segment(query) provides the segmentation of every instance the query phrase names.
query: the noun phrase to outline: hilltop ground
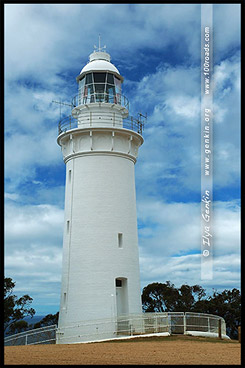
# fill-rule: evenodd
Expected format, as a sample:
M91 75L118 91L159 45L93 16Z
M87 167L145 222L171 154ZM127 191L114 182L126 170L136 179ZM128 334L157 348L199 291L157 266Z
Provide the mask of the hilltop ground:
M167 337L140 338L138 339L81 344L49 345L14 346L5 347L4 358L5 365L43 365L84 365L88 364L93 365L113 365L117 364L122 365L128 364L139 365L165 365L169 364L174 365L203 365L207 364L212 365L218 364L225 365L241 364L241 345L238 341L186 336L171 336Z

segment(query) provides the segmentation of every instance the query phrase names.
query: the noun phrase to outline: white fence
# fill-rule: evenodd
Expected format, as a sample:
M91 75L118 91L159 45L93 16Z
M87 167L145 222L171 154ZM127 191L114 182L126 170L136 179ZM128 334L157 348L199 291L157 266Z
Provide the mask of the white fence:
M221 336L224 338L229 338L226 334L226 324L223 318L215 315L186 312L167 312L163 313L146 313L135 315L128 315L122 316L114 320L112 319L108 319L88 321L82 321L72 325L57 329L57 344L104 340L129 336L134 336L160 333L164 335L179 334L185 334L201 336L218 337L219 335L219 328L221 324Z
M187 312L165 312L161 313L146 313L122 316L115 319L104 319L78 322L70 326L59 328L55 325L32 330L24 332L4 338L4 345L21 345L58 343L58 344L82 342L103 340L117 338L159 333L163 335L180 334L215 337L219 337L219 329L221 325L221 334L222 338L229 338L226 334L226 324L223 318L216 315Z
M56 342L56 335L57 325L50 325L52 326L48 326L40 328L34 329L6 337L4 339L4 345L7 346L25 345L40 344L55 344Z

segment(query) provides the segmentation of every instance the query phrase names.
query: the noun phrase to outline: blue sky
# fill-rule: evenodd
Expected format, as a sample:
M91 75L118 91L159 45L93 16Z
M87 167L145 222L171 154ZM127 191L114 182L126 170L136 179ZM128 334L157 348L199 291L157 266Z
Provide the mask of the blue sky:
M143 136L145 141L139 152L138 160L135 166L141 281L142 288L152 282L164 282L168 279L178 287L184 283L202 285L207 291L240 288L240 43L240 4L213 4L214 48L214 163L213 192L214 256L213 261L214 275L212 280L201 280L200 183L201 156L200 149L201 126L200 119L200 101L201 9L199 4L6 4L5 8L5 61L5 275L16 281L15 292L19 295L26 293L33 297L33 307L39 315L58 312L60 298L64 204L65 167L60 148L56 143L58 122L60 115L59 106L51 103L53 99L69 103L77 91L76 77L87 62L94 45L98 45L98 35L101 34L101 42L110 54L112 63L117 67L124 78L123 93L130 100L130 115L137 116L138 112L147 113L148 117ZM70 114L70 107L62 107L62 117Z

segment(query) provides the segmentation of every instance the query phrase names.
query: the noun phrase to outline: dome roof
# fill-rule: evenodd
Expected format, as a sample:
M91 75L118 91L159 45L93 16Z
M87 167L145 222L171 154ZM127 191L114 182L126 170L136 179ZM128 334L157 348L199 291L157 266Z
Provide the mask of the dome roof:
M87 63L81 71L80 74L82 74L89 71L99 71L97 70L109 71L116 72L114 73L120 74L117 68L111 63L105 60L94 60L92 61Z
M98 52L94 51L91 55L90 53L89 61L90 60L83 68L80 73L80 74L77 78L77 80L80 80L84 75L85 74L91 71L107 71L111 72L116 75L123 81L123 77L120 74L118 70L110 61L110 56L108 53L104 52Z

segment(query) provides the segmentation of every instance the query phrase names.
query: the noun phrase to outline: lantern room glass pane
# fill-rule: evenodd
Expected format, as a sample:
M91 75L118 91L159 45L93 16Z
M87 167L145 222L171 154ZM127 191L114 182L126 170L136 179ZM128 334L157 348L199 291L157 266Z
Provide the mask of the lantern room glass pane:
M87 86L88 89L91 94L94 93L94 88L93 84L91 84Z
M108 100L109 103L114 103L115 89L115 87L110 85L106 85L106 93Z
M109 73L108 72L107 79L107 83L112 84L114 84L113 74Z
M83 96L84 92L85 76L83 79L79 81L79 89L78 100L78 104L81 104L81 100Z
M94 83L105 83L105 81L106 73L93 73L94 81Z
M115 99L115 103L120 104L121 104L121 82L119 78L118 80L118 78L114 76L115 87L116 93Z
M83 78L79 81L79 89L83 89L85 82L85 77Z
M105 89L105 84L101 83L103 84L95 84L96 100L96 101L103 102L105 97L104 91Z
M90 73L86 75L86 84L89 84L93 82L92 79L92 73Z
M85 86L84 91L84 103L89 103L94 101L94 96L93 98L94 90L92 83L91 85Z
M105 88L105 84L95 84L95 92L98 93L104 93Z
M114 81L116 89L116 93L121 93L121 82L119 78L118 80L118 78L114 76Z

